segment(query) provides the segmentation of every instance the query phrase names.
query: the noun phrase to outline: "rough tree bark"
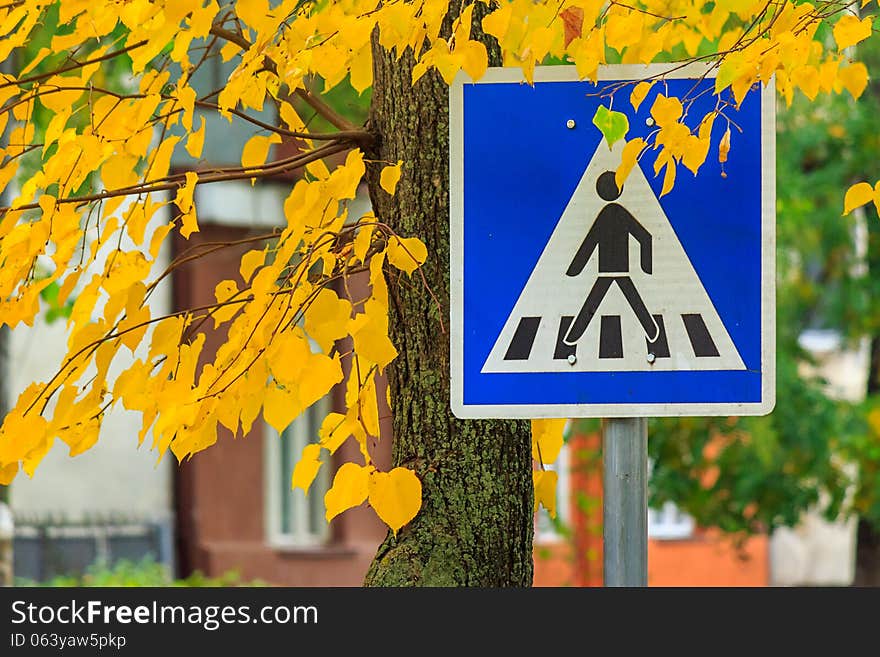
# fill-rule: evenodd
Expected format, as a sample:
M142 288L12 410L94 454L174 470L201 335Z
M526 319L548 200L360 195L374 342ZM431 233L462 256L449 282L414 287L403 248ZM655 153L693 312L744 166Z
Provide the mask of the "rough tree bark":
M871 522L863 518L859 518L857 528L855 568L853 587L880 586L880 533ZM871 355L867 388L868 395L876 395L880 389L880 337L874 336L871 342ZM880 264L877 258L869 257L869 269L875 272ZM876 237L876 231L872 230L872 237Z
M12 586L14 570L13 565L13 527L11 511L8 505L9 500L8 487L0 485L0 586ZM4 325L0 330L0 421L7 412L9 361L9 355L10 329Z
M374 34L374 78L370 125L379 138L371 158L389 162L404 161L403 176L392 199L378 186L378 166L368 174L371 199L376 216L404 236L419 236L427 245L430 257L422 270L437 301L424 289L419 276L389 279L391 336L400 354L389 368L393 423L393 462L414 469L423 482L423 507L417 517L394 536L388 533L364 581L369 586L530 586L532 581L533 499L529 423L522 421L461 421L452 416L449 404L449 270L448 88L437 73L428 73L415 85L410 84L413 59L409 51L400 60L377 44ZM498 62L498 51L483 34L492 59ZM461 4L452 1L449 15L457 15ZM484 5L478 3L475 15Z

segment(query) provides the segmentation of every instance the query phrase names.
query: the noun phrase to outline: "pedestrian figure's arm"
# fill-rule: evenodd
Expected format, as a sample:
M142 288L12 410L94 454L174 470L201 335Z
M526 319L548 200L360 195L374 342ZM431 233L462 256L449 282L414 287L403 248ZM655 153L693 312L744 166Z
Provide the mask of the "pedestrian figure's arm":
M587 234L568 268L566 272L566 276L576 276L581 273L598 244L598 238L597 221Z
M652 236L633 216L627 213L630 220L630 232L638 242L640 247L640 261L641 269L647 274L652 274Z

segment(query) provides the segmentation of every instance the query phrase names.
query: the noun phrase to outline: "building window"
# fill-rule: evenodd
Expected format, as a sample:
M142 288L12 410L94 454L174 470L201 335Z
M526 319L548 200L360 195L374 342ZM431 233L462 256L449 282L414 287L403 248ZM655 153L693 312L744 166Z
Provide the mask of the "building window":
M555 462L544 466L546 470L551 470L557 472L556 505L557 515L555 519L550 517L549 513L542 505L537 513L535 537L538 542L544 543L561 541L565 539L570 520L570 469L568 444L564 444ZM564 432L568 436L568 426Z
M291 479L296 462L306 445L317 442L320 424L330 409L329 397L314 404L296 419L279 435L275 429L264 423L266 441L265 452L266 516L267 537L271 545L279 547L311 547L323 545L329 539L329 528L325 519L324 498L330 482L329 463L322 465L306 496L301 489L291 490Z
M685 539L693 536L695 524L693 518L680 510L673 502L666 501L660 509L648 508L648 537L662 540Z

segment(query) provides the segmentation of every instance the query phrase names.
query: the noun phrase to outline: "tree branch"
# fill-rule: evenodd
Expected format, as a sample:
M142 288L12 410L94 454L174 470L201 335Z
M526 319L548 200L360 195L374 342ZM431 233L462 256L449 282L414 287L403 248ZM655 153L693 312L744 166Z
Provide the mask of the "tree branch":
M80 63L76 63L61 67L48 73L37 74L29 77L11 81L0 84L0 89L10 86L16 85L20 85L47 79L53 76L113 58L147 44L148 40L143 40L134 44L101 56Z
M321 99L306 89L297 88L293 92L309 105L320 115L338 129L344 131L359 130L357 126L337 113ZM244 50L248 50L253 46L244 36L215 24L209 32L214 35L236 44ZM277 76L277 66L271 58L264 57L264 66Z
M226 181L266 177L290 171L333 154L356 148L358 144L345 140L333 142L309 152L250 169L221 169L214 173L209 173L198 176L197 184L205 184ZM177 189L184 185L185 175L180 175L166 177L167 182L153 183L144 183L143 185L106 191L90 195L57 199L56 204L67 204L71 203L82 204L116 197L146 194ZM0 215L12 210L21 211L31 209L36 209L40 206L36 202L15 207L7 206L0 207Z

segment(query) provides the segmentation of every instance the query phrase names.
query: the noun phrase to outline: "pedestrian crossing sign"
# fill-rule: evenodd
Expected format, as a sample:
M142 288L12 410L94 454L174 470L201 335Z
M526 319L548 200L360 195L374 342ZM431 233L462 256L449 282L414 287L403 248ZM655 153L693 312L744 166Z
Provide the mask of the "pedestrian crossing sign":
M775 402L775 148L772 86L751 89L737 109L734 98L716 97L711 66L622 65L600 67L598 83L579 80L573 66L538 67L533 86L522 82L520 69L495 68L475 84L461 74L450 89L451 403L454 414L464 418L615 417L690 415L759 415L769 413ZM646 150L619 189L614 174L622 158L623 139L610 146L592 120L600 103L626 115L630 127L625 139L648 139L654 127L650 109L658 93L682 99L688 117L698 122L707 112L723 107L713 127L713 144L730 125L734 134L725 163L711 153L696 177L681 166L673 190L661 195L663 176L655 176L656 150ZM628 101L633 83L647 79L656 81L636 112Z

